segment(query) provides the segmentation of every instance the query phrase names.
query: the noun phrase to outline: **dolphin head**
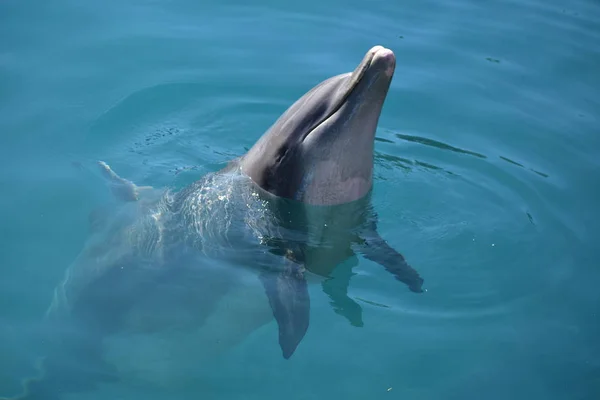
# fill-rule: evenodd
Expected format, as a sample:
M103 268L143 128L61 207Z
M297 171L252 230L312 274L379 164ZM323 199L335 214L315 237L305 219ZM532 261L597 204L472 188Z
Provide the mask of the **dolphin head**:
M333 205L355 201L368 194L372 185L374 138L379 118L395 69L395 57L392 51L381 46L375 46L368 51L354 72L334 76L318 84L287 109L241 160L241 169L262 189L276 196L316 205Z

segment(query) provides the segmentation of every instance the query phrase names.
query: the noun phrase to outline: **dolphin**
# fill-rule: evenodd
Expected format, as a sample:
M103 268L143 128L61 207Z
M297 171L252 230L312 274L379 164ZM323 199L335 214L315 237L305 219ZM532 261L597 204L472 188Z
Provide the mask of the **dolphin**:
M244 155L230 161L223 169L208 174L180 190L140 186L119 176L104 162L97 163L117 202L90 215L90 237L58 286L46 317L50 325L52 349L44 360L41 377L26 381L24 394L19 399L57 399L64 393L91 389L96 381L115 381L119 375L103 360L102 349L107 338L135 324L133 316L152 317L166 309L166 318L137 329L160 330L162 325L202 327L219 308L218 303L228 293L236 293L248 276L258 277L272 319L276 321L281 352L285 360L292 357L307 332L310 319L309 282L320 282L322 289L330 298L333 309L355 326L363 326L361 307L346 295L352 270L339 266L348 258L360 255L379 264L412 292L422 293L424 281L400 253L388 244L377 232L377 215L371 204L375 132L396 66L394 52L381 46L373 46L365 55L354 71L331 77L315 86L289 107ZM247 333L269 322L257 314L245 328ZM87 367L83 369L72 363L74 357L85 358ZM171 311L182 311L185 317L178 319Z
M391 247L376 232L376 215L368 215L373 179L374 138L380 115L394 74L396 61L393 51L382 46L374 46L365 55L354 71L329 78L313 88L292 105L239 161L239 169L267 194L279 209L302 219L310 237L318 239L318 244L303 243L292 250L288 245L288 256L292 264L291 271L300 271L304 268L323 276L329 276L335 266L356 252L382 265L414 292L421 292L423 280L398 252ZM302 274L283 271L275 278L271 276L264 282L275 317L279 326L280 343L285 359L290 357L306 332L309 320L309 300ZM323 288L332 299L334 307L338 312L346 315L353 325L361 326L360 307L346 295L349 276L347 272L344 279L324 281Z

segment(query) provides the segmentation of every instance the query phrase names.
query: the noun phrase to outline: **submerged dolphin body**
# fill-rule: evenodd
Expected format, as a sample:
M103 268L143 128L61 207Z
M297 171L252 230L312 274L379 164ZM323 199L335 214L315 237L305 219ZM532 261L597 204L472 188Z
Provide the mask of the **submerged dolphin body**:
M166 307L168 316L144 328L155 332L167 325L185 329L202 327L223 297L238 290L243 276L258 276L270 308L270 317L276 319L283 358L290 358L307 332L311 315L307 276L319 276L334 309L356 326L362 326L361 307L346 295L351 272L333 269L356 253L380 264L413 292L421 292L423 280L398 252L388 245L376 232L377 217L370 204L375 131L395 68L395 57L391 50L376 46L368 51L354 72L335 76L320 83L293 104L271 127L247 153L218 172L211 173L179 191L140 187L120 177L101 161L100 168L120 202L113 209L91 214L90 237L59 287L48 313L52 347L42 364L44 372L40 378L28 381L22 400L53 399L63 393L89 389L96 381L118 377L103 361L102 346L108 337L135 325L136 316L153 317ZM257 315L249 318L248 333L269 321ZM70 363L76 357L85 358L87 369ZM183 312L181 319L172 316L172 311Z

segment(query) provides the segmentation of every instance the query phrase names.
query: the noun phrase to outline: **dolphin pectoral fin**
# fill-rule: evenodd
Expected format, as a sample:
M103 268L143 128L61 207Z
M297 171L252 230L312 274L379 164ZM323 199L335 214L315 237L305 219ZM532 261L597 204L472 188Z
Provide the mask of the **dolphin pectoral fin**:
M305 335L309 325L310 301L307 283L303 275L303 269L301 265L294 263L286 258L284 271L263 271L260 276L275 319L278 325L279 335L279 342L284 358L289 359Z
M102 174L108 181L111 187L111 189L115 197L123 201L137 201L139 198L139 191L150 189L152 188L147 186L140 187L128 180L121 177L112 170L109 165L102 161L98 161L98 165Z
M375 232L371 232L365 237L363 237L361 242L357 249L364 257L381 265L389 272L394 275L396 279L406 284L412 292L419 293L423 292L422 286L424 281L416 270L409 265L402 254L401 254L393 248L382 238Z
M329 296L334 312L344 317L354 326L359 327L363 327L362 310L361 306L348 297L347 292L350 280L352 275L352 271L350 267L336 269L333 276L322 282L323 291Z

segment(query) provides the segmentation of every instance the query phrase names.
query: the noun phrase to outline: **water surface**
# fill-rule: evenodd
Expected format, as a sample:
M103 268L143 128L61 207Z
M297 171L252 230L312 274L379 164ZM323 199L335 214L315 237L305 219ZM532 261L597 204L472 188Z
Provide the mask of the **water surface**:
M9 1L0 4L0 267L0 396L18 393L21 379L35 373L36 347L28 334L48 307L54 288L85 241L89 211L109 195L100 180L85 169L98 159L106 160L120 174L142 185L183 186L244 152L294 100L324 78L354 69L368 48L379 43L395 51L398 65L377 131L374 200L381 234L424 276L428 293L415 296L372 262L358 258L349 294L363 306L365 327L354 328L334 312L318 286L312 287L311 328L291 361L281 357L275 324L265 326L213 365L198 365L199 382L155 387L127 380L74 398L165 398L288 398L507 399L593 399L600 391L600 354L598 310L599 167L600 5L594 0L559 1L324 1L284 2L202 1ZM173 363L168 375L178 377L178 365ZM194 359L181 359L181 365L193 365Z

